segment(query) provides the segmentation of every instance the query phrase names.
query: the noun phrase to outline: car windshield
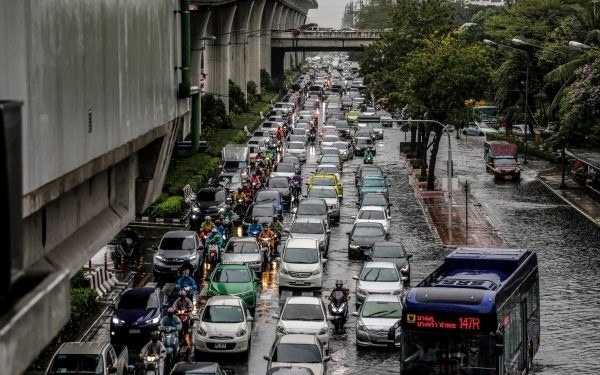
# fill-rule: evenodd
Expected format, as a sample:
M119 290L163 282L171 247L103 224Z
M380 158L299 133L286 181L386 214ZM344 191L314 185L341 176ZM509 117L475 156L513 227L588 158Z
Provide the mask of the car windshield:
M202 321L206 322L215 323L240 323L244 321L244 315L242 310L240 306L222 306L212 305L206 307L204 313L202 317Z
M370 236L375 237L380 236L384 236L384 230L382 226L355 226L353 233L353 237L368 237Z
M335 166L326 166L324 167L318 167L316 170L317 173L338 173L338 168Z
M369 206L367 205L378 206L387 206L387 201L384 196L378 196L372 195L374 196L368 196L368 195L363 198L362 203L363 206Z
M397 319L401 319L402 315L402 309L400 303L394 302L383 302L367 301L362 309L361 314L362 318L382 318Z
M310 190L309 195L312 198L337 198L337 192L333 189L320 189L314 188Z
M373 247L373 257L384 258L405 258L407 254L404 248L398 245L392 246L377 245Z
M289 182L287 178L287 177L283 178L271 178L268 182L268 187L273 188L285 188L289 187Z
M216 269L213 276L211 281L222 283L249 283L252 279L250 274L247 270L243 269Z
M162 239L158 249L165 250L194 250L195 248L194 243L194 239L191 237L167 237Z
M272 362L295 363L321 363L322 361L320 349L317 345L307 344L288 344L284 343L278 345L273 353Z
M278 172L284 172L295 173L296 169L294 165L290 164L287 164L279 163L276 167L275 171Z
M368 220L384 220L385 218L383 211L369 210L361 210L359 214L359 219Z
M315 177L310 180L310 184L314 186L334 186L335 182L334 178L324 177Z
M217 190L219 191L202 191L198 193L197 197L197 201L201 202L204 201L208 202L217 201L224 201L226 197L226 193L222 190Z
M293 142L289 144L288 148L291 149L297 149L299 150L304 149L304 144L300 143Z
M283 261L287 263L306 264L311 264L318 263L319 260L318 255L318 249L294 248L286 248L284 256Z
M154 308L158 308L158 302L155 296L151 294L146 294L126 293L121 299L118 304L117 308L120 310L142 310Z
M382 282L390 282L399 281L399 277L397 273L394 268L377 268L365 267L362 271L359 278L363 281Z
M256 197L256 203L278 203L279 201L279 192L259 192Z
M294 128L292 132L292 134L298 135L302 135L306 134L306 129L298 128Z
M337 136L329 135L327 137L326 135L323 139L324 142L335 142L339 140Z
M494 159L494 164L497 166L514 166L517 164L515 159L507 158L498 158Z
M333 145L336 147L340 150L347 150L348 148L348 144L343 142L337 142Z
M290 320L313 321L325 321L321 306L316 304L287 304L285 308L281 317L282 320Z
M242 169L246 167L246 163L243 161L226 161L223 165L223 169L228 170L233 170Z
M327 208L325 204L300 204L297 210L296 214L299 215L326 215L327 213Z
M322 223L299 222L295 222L292 226L291 231L292 233L311 234L320 234L324 233L324 228Z
M387 187L387 184L385 180L383 179L364 179L362 182L361 186L366 187Z
M95 374L100 375L104 374L104 368L102 356L94 354L58 354L54 359L48 374Z
M320 161L323 164L339 164L340 160L339 161L339 156L331 155L326 155L322 157Z
M260 207L255 206L252 210L252 216L255 217L272 217L274 214L274 210L272 206L258 206Z
M230 241L226 248L225 253L234 253L245 254L258 253L259 251L258 247L255 242L237 241Z

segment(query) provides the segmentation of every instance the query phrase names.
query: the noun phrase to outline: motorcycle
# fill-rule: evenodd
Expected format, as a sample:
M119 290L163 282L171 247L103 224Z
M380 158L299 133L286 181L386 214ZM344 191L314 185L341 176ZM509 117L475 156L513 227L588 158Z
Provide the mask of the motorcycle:
M110 256L116 269L124 259L126 261L130 264L134 264L139 260L140 252L140 242L139 235L132 228L126 227L121 236L111 243L111 249Z
M328 305L328 309L331 316L333 316L333 321L332 321L336 333L341 333L345 324L347 320L348 310L348 302L349 296L347 299L344 292L340 290L335 290L329 297L330 301Z
M263 265L264 265L268 264L272 256L271 242L272 238L270 237L264 237L259 240L259 242L260 250L263 256Z
M316 145L315 144L316 138L316 134L312 133L309 133L309 144L312 146Z
M369 155L368 155L366 156L365 156L364 160L364 164L373 164L373 156Z
M247 207L246 203L243 199L239 199L236 201L236 205L234 207L234 211L238 216L239 218L243 218L245 214Z
M182 309L183 310L176 310L176 314L182 322L182 345L184 345L181 352L182 360L188 360L191 358L192 352L191 331L189 315L187 311Z
M169 368L176 363L179 353L180 348L179 343L179 336L176 327L171 326L161 327L162 335L162 341L166 349L165 367Z
M300 194L301 194L301 182L293 180L292 181L290 186L292 197L292 201L298 202Z
M218 263L219 255L219 249L217 244L210 244L208 248L208 257L207 261L209 262L211 269L214 269L217 263Z
M262 229L256 228L248 228L247 235L249 237L253 237L257 238L260 233Z
M223 237L224 241L228 238L230 237L233 225L232 220L231 222L229 218L224 218L222 223L223 225L224 230L223 233Z
M199 206L194 202L192 204L188 218L188 222L190 230L194 231L198 231L202 222L201 210Z
M155 375L159 374L160 364L160 357L157 355L149 355L144 358L143 357L143 362L144 374L147 375Z

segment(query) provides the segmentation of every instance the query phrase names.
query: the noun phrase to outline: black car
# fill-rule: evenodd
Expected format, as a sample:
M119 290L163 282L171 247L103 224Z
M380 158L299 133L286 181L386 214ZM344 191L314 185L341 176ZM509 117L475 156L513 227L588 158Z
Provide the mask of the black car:
M109 306L113 313L110 325L110 340L112 344L122 344L126 343L145 344L149 339L150 333L157 330L160 324L161 319L166 313L166 309L169 307L167 297L161 289L148 287L138 287L125 290L121 296L117 304Z
M387 240L388 236L382 224L374 222L359 222L354 224L352 231L347 233L349 237L348 242L348 259L364 259L370 252L373 245L377 242L381 242Z
M257 219L259 224L272 223L273 217L278 216L281 220L282 218L278 213L276 207L271 203L266 203L258 204L252 203L248 208L246 214L244 218L244 224L248 225L252 223L254 219Z
M267 188L271 190L275 190L280 192L285 206L289 208L291 203L291 196L289 186L289 178L281 176L282 177L272 177L268 180L267 184Z
M386 207L389 216L390 212L390 207L393 205L389 203L387 197L382 193L365 193L360 201L355 203L361 208L364 206L375 206Z
M155 281L170 279L176 279L179 268L183 264L185 257L189 258L191 264L195 270L196 275L203 260L203 248L202 243L196 231L185 231L179 230L177 231L169 231L164 234L158 246L153 246L155 253L153 259L153 276Z
M402 243L396 242L376 242L367 256L369 261L393 262L400 273L407 278L407 283L410 283L410 259L412 258L412 254L407 254L407 253Z
M228 191L224 188L201 188L197 194L196 201L197 204L200 209L200 216L217 216L218 210L225 207L225 201L228 196Z
M375 153L374 143L372 138L361 137L354 139L354 151L355 155L363 156L368 147L371 147L374 155Z

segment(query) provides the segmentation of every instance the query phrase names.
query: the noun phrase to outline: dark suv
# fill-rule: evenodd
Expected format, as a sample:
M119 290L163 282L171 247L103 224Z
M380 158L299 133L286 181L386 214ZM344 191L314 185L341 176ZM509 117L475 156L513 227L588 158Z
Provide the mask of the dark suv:
M196 203L200 209L201 216L217 216L219 209L224 208L225 204L225 201L228 196L228 190L224 188L203 188L198 191L196 199Z
M153 273L155 281L168 278L172 279L176 278L179 267L183 264L185 256L189 257L191 263L197 272L202 262L203 256L203 247L200 239L197 233L193 231L170 231L165 233L158 246L152 246L156 251L154 256Z

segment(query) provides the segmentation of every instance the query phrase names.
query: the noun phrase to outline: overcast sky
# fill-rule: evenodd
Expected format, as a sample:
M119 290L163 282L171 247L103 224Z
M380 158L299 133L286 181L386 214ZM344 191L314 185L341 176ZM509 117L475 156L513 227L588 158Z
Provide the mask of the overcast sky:
M309 10L306 23L316 23L320 26L338 28L341 26L341 21L344 10L346 4L352 0L317 0L318 4L318 9L313 9Z

